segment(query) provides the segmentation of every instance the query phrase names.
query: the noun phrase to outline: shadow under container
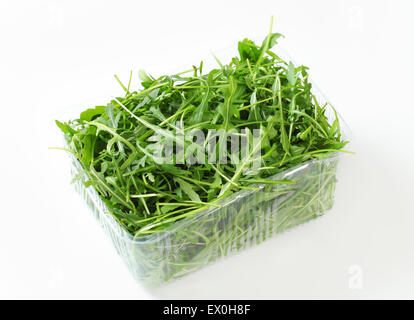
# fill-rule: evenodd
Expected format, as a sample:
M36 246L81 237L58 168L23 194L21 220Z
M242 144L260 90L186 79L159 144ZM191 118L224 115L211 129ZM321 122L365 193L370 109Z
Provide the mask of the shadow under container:
M93 187L86 187L79 179L75 184L77 189L111 240L115 248L137 280L146 287L153 288L171 280L176 279L199 269L213 261L259 243L279 233L322 215L332 208L334 201L334 194L336 182L336 173L340 152L334 152L323 157L313 159L269 178L273 180L288 179L298 182L294 184L255 185L259 190L243 190L233 194L220 202L220 207L211 207L176 222L160 232L135 238L118 224ZM72 156L72 172L74 176L84 173L83 182L88 179L77 159Z

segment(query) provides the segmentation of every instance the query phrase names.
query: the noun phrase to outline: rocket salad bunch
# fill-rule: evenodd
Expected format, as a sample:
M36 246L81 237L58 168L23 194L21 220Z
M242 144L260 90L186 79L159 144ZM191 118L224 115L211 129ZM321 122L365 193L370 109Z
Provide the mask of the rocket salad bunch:
M260 46L247 38L238 43L238 54L227 64L222 64L217 58L218 68L203 73L203 64L173 75L166 75L155 78L140 70L141 90L131 90L131 76L126 86L116 77L125 92L125 96L112 99L107 105L85 110L79 118L64 123L56 121L59 128L64 132L69 150L79 161L88 177L85 185L95 187L111 213L124 228L136 236L158 232L177 221L193 215L212 206L220 206L220 201L235 192L245 189L253 189L262 184L294 184L295 181L269 179L269 177L316 157L339 151L346 145L341 136L340 124L337 116L330 123L326 114L329 104L319 104L312 90L307 67L294 65L291 61L285 61L272 51L281 35L270 31ZM160 163L157 159L157 154L168 140L185 151L182 156L185 161L191 156L185 150L192 144L186 136L194 130L198 130L204 133L208 140L214 138L209 131L238 132L236 136L250 138L254 130L260 130L260 152L259 167L254 173L248 170L254 159L254 147L250 139L248 151L243 157L241 151L236 155L240 161L231 161L234 154L226 153L227 163L192 163L188 161L178 162L178 155L174 154L172 163ZM178 141L176 132L181 132L185 139ZM230 140L224 139L224 144L228 145Z

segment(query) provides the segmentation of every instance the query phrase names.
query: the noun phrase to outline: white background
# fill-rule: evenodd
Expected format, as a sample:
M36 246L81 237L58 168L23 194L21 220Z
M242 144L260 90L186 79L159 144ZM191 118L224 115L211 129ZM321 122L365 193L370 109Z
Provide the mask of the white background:
M193 1L2 1L0 5L0 93L1 170L0 269L0 298L245 298L414 298L414 165L414 90L413 1L365 1ZM47 148L60 145L59 134L53 123L54 119L71 108L77 110L108 102L108 98L123 92L113 77L115 73L125 80L132 69L136 77L139 68L158 75L202 58L211 50L222 48L246 37L262 37L267 33L271 14L275 16L274 30L287 36L281 43L297 61L308 65L312 76L346 120L353 133L352 149L357 155L346 157L341 164L335 206L330 214L204 269L152 292L145 292L133 279L82 202L71 188L65 153Z

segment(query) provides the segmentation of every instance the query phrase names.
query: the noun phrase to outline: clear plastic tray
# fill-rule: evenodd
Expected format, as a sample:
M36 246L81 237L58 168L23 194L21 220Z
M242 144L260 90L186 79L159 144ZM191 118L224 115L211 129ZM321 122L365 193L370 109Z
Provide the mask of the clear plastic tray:
M211 262L259 243L279 233L327 213L333 207L338 162L342 153L334 152L326 156L313 159L269 178L274 180L285 179L294 180L298 184L256 185L260 190L244 190L233 194L219 203L221 207L212 207L177 222L158 233L135 238L117 223L93 187L85 187L81 180L76 180L75 187L85 201L136 279L146 287L154 287L197 270ZM83 182L88 179L77 159L68 153L71 159L73 177L83 173ZM320 103L326 103L327 99L312 81L314 94ZM341 125L342 136L350 134L343 120L338 114ZM278 55L290 61L285 50L278 48ZM332 110L326 109L328 120L333 121L335 115ZM235 46L225 49L233 54ZM220 58L224 55L222 50Z
M333 207L337 167L340 154L334 153L327 157L310 160L297 167L292 168L270 178L276 180L285 178L296 181L298 184L281 184L261 186L259 190L240 191L230 196L219 203L222 207L211 207L191 217L177 222L160 233L135 238L120 226L108 210L93 187L85 187L81 180L75 182L76 189L85 201L111 240L115 248L137 280L147 287L155 287L170 280L178 278L197 270L215 260L259 243L281 232L320 216ZM72 156L72 174L75 176L84 171L78 161Z

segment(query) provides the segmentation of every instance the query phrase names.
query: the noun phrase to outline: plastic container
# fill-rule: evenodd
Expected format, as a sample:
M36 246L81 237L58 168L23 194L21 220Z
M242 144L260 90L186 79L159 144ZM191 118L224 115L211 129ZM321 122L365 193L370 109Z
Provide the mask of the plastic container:
M200 212L192 217L177 222L162 232L142 237L135 238L120 226L108 211L106 207L93 187L86 188L79 179L75 184L76 189L88 205L92 212L111 240L115 248L137 280L148 287L155 287L170 280L178 278L197 270L215 260L259 243L281 232L321 216L333 207L339 153L334 153L328 157L310 160L301 165L271 177L276 180L286 178L297 181L296 185L269 185L260 187L260 190L251 190L234 193L220 203L221 208L213 207ZM72 175L77 175L83 171L78 161L72 157Z
M147 287L154 287L193 272L218 259L257 244L277 234L327 213L333 207L336 181L336 172L341 152L335 152L326 156L313 159L269 178L270 179L285 179L295 180L297 184L256 185L260 190L244 190L233 194L219 203L221 207L212 207L177 222L158 233L135 238L117 223L93 187L86 187L79 178L75 183L76 189L83 198L111 240L115 248L137 280ZM73 176L78 176L84 171L77 159L68 153L71 157ZM321 104L328 101L312 81L313 92ZM332 121L335 117L332 111L326 110L327 118ZM343 135L345 122L340 118ZM86 181L87 177L85 172L82 180ZM287 54L278 54L286 59ZM232 53L236 52L232 46Z

